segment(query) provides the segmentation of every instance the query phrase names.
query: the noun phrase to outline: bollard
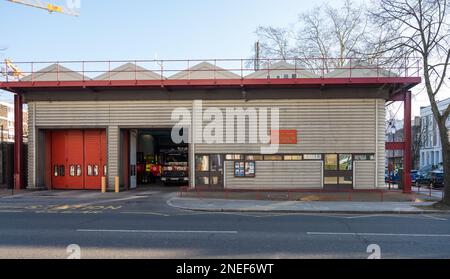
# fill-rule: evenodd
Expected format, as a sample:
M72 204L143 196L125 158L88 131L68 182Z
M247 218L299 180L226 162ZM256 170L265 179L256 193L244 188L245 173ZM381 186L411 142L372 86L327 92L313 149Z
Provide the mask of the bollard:
M119 178L117 175L115 178L115 193L119 193L120 189L119 188Z
M102 193L106 193L106 177L103 176L101 179L101 191Z

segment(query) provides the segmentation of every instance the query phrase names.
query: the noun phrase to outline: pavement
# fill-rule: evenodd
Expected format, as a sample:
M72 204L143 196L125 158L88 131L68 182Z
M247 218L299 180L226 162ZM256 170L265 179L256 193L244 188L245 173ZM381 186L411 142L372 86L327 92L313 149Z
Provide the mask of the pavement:
M276 194L267 194L268 199L263 200L245 199L247 197L253 197L254 193L233 198L215 198L215 193L204 192L200 198L191 196L179 195L178 188L156 187L148 187L119 193L77 190L73 191L22 191L16 192L12 196L10 190L0 190L0 210L7 210L28 209L52 212L57 211L97 212L110 209L117 210L121 208L114 207L114 203L126 202L128 207L138 205L143 209L152 209L155 204L167 206L177 209L193 211L214 212L225 212L300 213L330 213L353 214L416 214L441 213L446 212L430 207L439 199L435 197L413 194L414 201L411 201L411 195L406 195L399 193L393 193L392 199L383 202L379 201L365 201L368 200L379 200L379 194L364 194L364 201L349 201L344 198L333 201L325 200L323 196L315 196L318 200L310 200L311 195L307 194L305 199L283 200L272 199ZM145 198L156 195L160 198L147 205L143 205Z
M381 258L450 258L450 214L445 212L416 214L383 214L382 210L375 214L348 214L340 213L248 212L213 212L188 210L171 206L179 194L176 188L149 188L116 194L108 193L104 195L90 191L57 191L23 192L16 196L0 196L0 258L28 259L33 258L65 259L72 256L74 244L81 249L81 259L102 258L120 259L177 258L201 259L206 258L269 259L302 258L339 259L343 258L364 259L370 256L368 247L380 246ZM286 206L294 203L277 201ZM251 201L259 206L262 201ZM378 205L392 206L386 202ZM206 200L196 200L200 204Z
M182 198L176 197L168 200L168 205L186 210L213 212L272 212L295 213L334 213L357 214L414 214L437 213L442 213L442 210L434 210L429 208L434 202L330 202L332 201L325 202L313 201L315 202L292 201L266 201L244 200L205 199L189 198Z

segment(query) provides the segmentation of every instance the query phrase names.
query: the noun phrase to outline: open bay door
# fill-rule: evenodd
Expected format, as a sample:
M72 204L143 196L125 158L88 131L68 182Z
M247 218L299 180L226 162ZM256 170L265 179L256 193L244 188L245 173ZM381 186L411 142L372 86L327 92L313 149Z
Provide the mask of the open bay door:
M137 186L137 130L130 130L130 181L130 189L135 189Z

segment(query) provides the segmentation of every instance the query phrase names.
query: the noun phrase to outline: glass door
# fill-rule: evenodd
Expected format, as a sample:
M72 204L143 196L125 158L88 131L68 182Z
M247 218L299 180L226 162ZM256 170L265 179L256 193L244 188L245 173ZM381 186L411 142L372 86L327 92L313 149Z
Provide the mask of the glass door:
M195 169L196 173L195 178L195 186L219 187L223 187L223 174L224 168L223 163L224 165L223 155L195 155Z
M353 159L352 154L325 154L324 159L324 188L329 189L336 189L340 190L353 188Z
M224 164L223 155L210 155L210 186L215 187L223 187L223 178Z

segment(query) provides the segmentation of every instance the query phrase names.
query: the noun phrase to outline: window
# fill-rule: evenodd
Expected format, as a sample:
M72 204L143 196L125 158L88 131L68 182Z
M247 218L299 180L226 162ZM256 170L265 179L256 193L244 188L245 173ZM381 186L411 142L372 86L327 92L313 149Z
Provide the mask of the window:
M264 159L263 155L247 155L245 158L245 160L250 161L263 161Z
M339 184L342 185L352 185L353 183L353 177L349 176L345 176L343 177L339 177Z
M196 185L209 185L209 176L197 176L195 180L196 181Z
M304 160L322 160L322 155L318 154L304 154L303 156Z
M325 170L338 170L338 166L337 162L338 158L337 154L329 154L325 155ZM337 177L336 180L337 182Z
M264 155L264 160L267 161L282 161L283 159L284 158L280 155Z
M237 154L227 154L225 158L225 160L243 160L243 155Z
M98 165L94 165L93 172L94 176L99 176L99 166Z
M55 177L59 176L59 170L58 165L54 165L54 175Z
M207 155L196 155L195 162L196 162L196 166L195 170L198 171L209 171L209 156Z
M324 184L327 185L334 185L338 184L338 177L324 177Z
M354 160L357 161L369 161L374 160L374 154L357 154L355 155L354 156Z
M289 161L298 161L302 160L302 155L284 155L284 160Z
M60 165L59 168L59 176L65 176L65 166L64 165Z
M211 160L210 170L211 172L215 172L222 171L223 170L223 166L222 157L221 155L210 155L210 162ZM216 184L218 183L213 183Z
M87 168L87 174L88 176L92 176L93 174L92 166L90 165L88 165Z
M77 165L76 168L76 174L79 178L81 176L82 172L81 165Z
M72 177L76 176L75 175L75 166L74 165L70 165L69 175Z
M103 172L103 173L106 178L107 174L107 167L108 166L104 165Z
M297 74L292 74L292 78L295 78L293 79L297 78Z
M352 155L350 154L340 154L339 157L339 170L352 170Z

